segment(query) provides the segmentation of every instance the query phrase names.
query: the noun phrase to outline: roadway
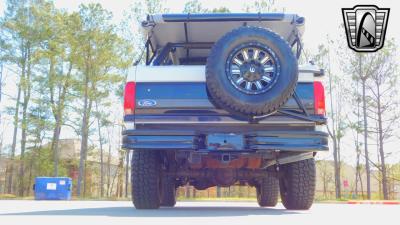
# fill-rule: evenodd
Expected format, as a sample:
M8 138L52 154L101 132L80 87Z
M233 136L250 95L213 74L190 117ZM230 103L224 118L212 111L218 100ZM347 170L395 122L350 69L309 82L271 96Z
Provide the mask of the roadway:
M281 204L273 208L259 208L255 202L179 202L175 208L162 208L158 210L135 210L130 201L40 201L18 200L1 200L0 205L0 225L11 225L15 224L22 225L58 225L62 224L75 225L97 225L108 224L117 225L122 224L137 225L150 224L177 225L181 224L190 225L197 225L226 224L233 225L237 224L246 225L267 224L280 225L284 224L299 225L309 225L316 224L320 225L333 224L338 225L399 224L400 212L400 205L375 205L365 204L361 205L341 204L324 204L316 203L309 211L295 211L285 210Z

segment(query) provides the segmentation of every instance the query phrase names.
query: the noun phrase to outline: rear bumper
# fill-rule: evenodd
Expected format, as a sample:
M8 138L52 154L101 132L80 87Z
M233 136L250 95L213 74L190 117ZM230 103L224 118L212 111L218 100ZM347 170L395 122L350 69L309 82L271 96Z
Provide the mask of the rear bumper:
M206 133L197 133L193 131L163 130L125 130L123 133L123 148L128 150L133 149L148 149L171 150L208 151L213 152L217 151L254 152L258 152L278 150L283 151L309 152L324 151L328 151L328 134L321 131L294 131L290 130L272 131L254 131L227 133L221 135L210 132ZM217 149L214 144L218 142L220 137L222 138L220 143L226 143L232 141L232 148ZM238 145L231 139L243 141ZM225 141L223 137L224 135L229 136ZM212 138L213 143L210 144Z

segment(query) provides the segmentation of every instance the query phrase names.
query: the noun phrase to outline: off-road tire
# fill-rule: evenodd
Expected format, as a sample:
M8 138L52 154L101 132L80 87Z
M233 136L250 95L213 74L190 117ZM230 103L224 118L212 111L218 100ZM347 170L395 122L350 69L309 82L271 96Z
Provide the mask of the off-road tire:
M256 185L257 197L257 201L260 207L273 207L277 204L279 196L279 179L274 176L268 176L264 178Z
M160 207L161 197L160 189L161 184L160 179L160 160L158 151L146 150L134 150L133 152L131 164L131 172L132 194L132 200L134 205L136 209L156 209Z
M315 193L316 177L316 173L315 162L313 158L309 159L287 164L280 166L284 174L279 181L281 197L282 202L286 209L297 210L306 210L310 208L313 202Z
M176 188L174 179L170 178L162 178L162 182L161 199L161 206L168 207L174 207L176 203Z
M292 51L287 41L276 33L268 29L257 27L244 26L227 33L216 42L212 48L207 60L206 67L206 82L208 90L213 100L220 106L229 112L241 117L249 118L271 114L277 110L293 95L298 79L298 67L297 60ZM229 56L237 47L247 43L251 44L254 43L269 48L276 56L280 64L280 74L273 86L264 93L254 94L247 94L240 91L233 86L226 73L226 62Z

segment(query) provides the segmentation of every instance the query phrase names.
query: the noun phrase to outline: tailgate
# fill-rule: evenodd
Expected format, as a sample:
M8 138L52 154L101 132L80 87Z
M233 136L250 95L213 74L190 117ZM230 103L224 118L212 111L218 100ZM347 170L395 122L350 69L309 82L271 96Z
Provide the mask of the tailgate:
M204 66L139 66L131 70L131 76L136 82L136 104L134 116L126 119L134 119L136 125L155 124L161 126L164 124L220 124L243 123L249 123L248 121L233 116L225 110L215 105L212 98L208 95L205 80ZM299 68L299 82L295 91L309 114L314 114L314 74L319 70L313 70L309 68ZM288 117L277 112L275 115L263 119L258 123L272 123L277 124L281 123L304 124L314 125L314 122L305 121ZM299 110L298 103L292 98L280 109Z

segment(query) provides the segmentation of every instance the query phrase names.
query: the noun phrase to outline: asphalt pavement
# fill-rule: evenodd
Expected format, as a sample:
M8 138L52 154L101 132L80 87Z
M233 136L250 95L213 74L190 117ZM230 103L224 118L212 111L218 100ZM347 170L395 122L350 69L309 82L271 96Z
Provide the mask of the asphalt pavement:
M176 225L180 224L195 225L227 224L232 225L238 224L245 225L267 224L280 225L284 224L299 225L310 225L314 224L323 225L329 224L342 225L363 225L372 224L376 225L391 224L400 224L400 205L381 205L363 204L359 205L347 204L325 204L315 203L310 210L302 211L286 210L281 204L273 208L261 208L254 202L178 202L176 208L161 208L157 210L136 210L129 201L37 201L15 200L1 200L0 205L0 225L11 225L15 224L22 225L58 225L62 224L75 225L97 225L108 224L117 225L121 224L138 225L149 224Z

